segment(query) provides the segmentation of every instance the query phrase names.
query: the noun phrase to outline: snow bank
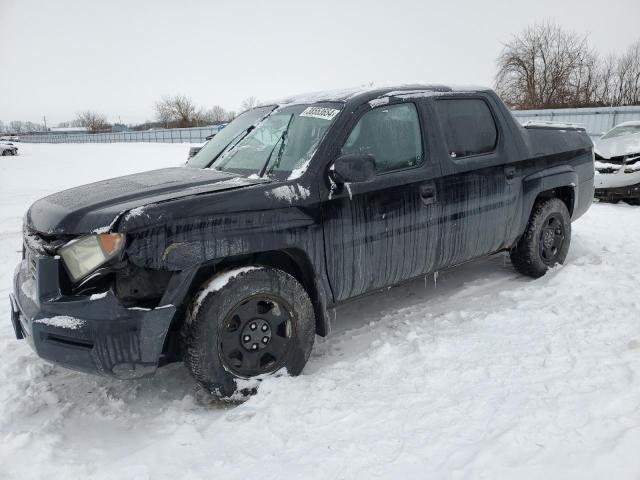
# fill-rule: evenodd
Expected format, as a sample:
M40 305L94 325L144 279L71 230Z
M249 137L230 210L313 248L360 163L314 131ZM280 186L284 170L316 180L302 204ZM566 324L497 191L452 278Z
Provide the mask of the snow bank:
M202 403L194 393L191 377L180 363L161 369L154 379L124 382L78 373L47 364L13 336L7 302L0 302L0 479L46 479L214 478L351 479L444 478L537 479L542 478L635 479L640 476L640 301L636 293L640 275L640 208L597 204L573 226L573 242L566 265L535 281L516 274L503 255L439 273L437 288L430 277L342 306L337 312L334 333L327 339L318 338L304 375L294 378L283 376L264 380L257 395L238 407ZM180 163L186 154L186 146L128 144L109 152L110 145L24 145L22 157L5 157L0 202L0 297L7 298L14 265L20 260L20 219L31 200L61 187L97 179L108 155L118 172Z

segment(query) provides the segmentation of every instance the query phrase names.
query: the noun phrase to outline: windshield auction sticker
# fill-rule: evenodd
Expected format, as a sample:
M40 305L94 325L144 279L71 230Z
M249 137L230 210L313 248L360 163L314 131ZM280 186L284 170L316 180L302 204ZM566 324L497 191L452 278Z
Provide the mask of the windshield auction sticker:
M332 120L340 111L337 109L322 107L307 107L300 115L300 117L311 117L323 119L328 120Z

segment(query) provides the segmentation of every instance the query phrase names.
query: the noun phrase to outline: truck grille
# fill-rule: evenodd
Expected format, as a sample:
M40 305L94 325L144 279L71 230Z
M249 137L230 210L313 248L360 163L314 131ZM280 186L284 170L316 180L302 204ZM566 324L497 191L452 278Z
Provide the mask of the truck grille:
M25 258L27 262L28 274L35 278L37 259L40 257L55 255L58 249L68 241L72 237L66 236L55 236L45 235L32 231L27 228L23 228L23 242L25 250Z

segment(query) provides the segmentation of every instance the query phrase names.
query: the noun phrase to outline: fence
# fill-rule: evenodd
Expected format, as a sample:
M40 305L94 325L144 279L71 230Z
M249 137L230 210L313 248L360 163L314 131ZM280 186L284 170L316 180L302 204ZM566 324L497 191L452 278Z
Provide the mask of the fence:
M599 137L604 133L616 125L620 123L633 120L640 121L640 106L629 106L627 107L576 108L569 109L532 110L520 111L512 111L513 115L523 124L529 121L547 121L579 124L585 127L589 135L593 138Z
M86 134L68 133L47 133L20 135L20 141L30 143L104 143L127 142L149 142L172 143L199 143L204 142L206 137L219 131L219 126L149 130L143 131L132 131L112 133Z
M190 143L199 143L205 141L205 137L220 130L217 126L154 130L96 134L55 134L49 133L43 134L21 135L21 141L35 143L90 143L139 142ZM596 138L614 126L625 121L640 120L640 107L636 106L628 107L609 107L514 111L513 115L523 124L529 121L551 121L567 123L575 123L583 125L591 137Z

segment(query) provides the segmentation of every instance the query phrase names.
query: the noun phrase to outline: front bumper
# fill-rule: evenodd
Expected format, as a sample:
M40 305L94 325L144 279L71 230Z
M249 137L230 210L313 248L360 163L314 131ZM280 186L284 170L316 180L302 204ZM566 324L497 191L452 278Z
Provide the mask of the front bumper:
M605 201L630 200L635 200L640 199L640 183L636 183L632 185L604 188L595 188L595 197Z
M627 171L627 166L621 166L619 170L611 173L603 173L596 171L596 174L594 178L594 184L596 189L608 189L621 187L625 187L636 184L640 182L640 170Z
M61 261L54 257L37 257L35 261L35 274L29 272L27 261L23 260L17 267L14 277L13 294L10 294L11 318L17 338L25 338L37 354L45 360L76 370L121 378L139 378L153 375L159 364L165 340L176 311L175 305L166 305L153 309L127 308L121 305L111 291L101 295L87 296L65 296L61 294L60 283Z

